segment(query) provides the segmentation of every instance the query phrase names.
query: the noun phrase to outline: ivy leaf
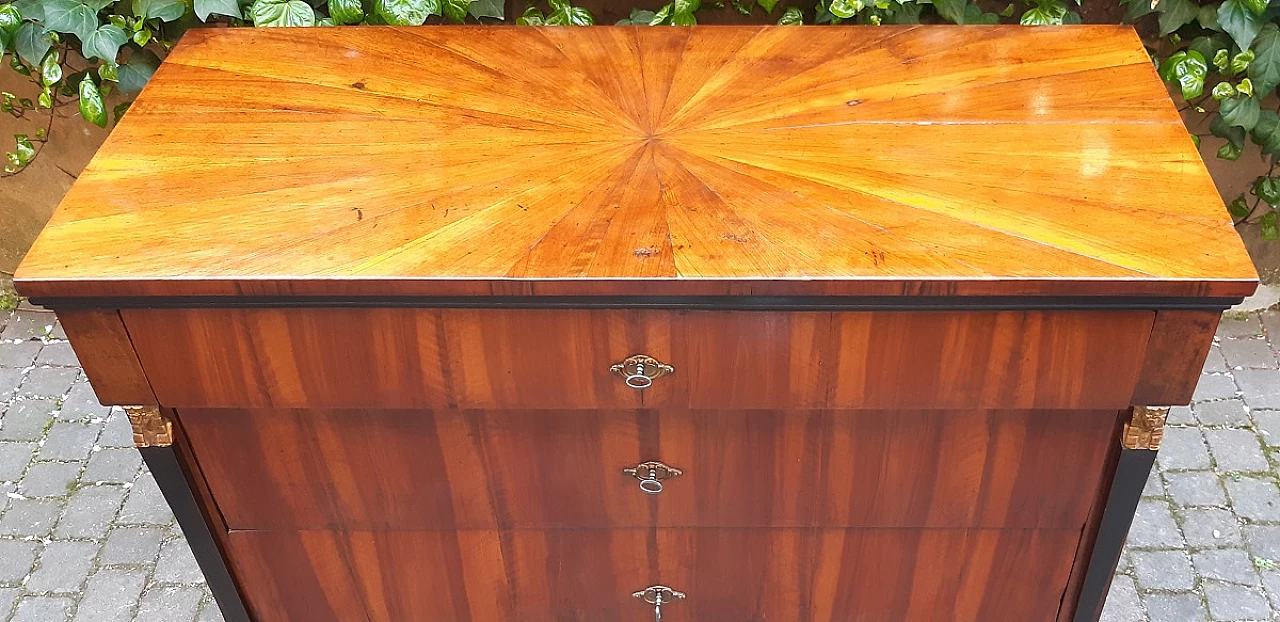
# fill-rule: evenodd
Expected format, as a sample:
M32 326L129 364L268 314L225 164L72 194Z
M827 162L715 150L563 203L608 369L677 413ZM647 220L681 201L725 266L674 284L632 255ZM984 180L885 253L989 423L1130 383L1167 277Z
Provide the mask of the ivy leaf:
M1246 7L1252 11L1256 15L1260 17L1263 15L1267 8L1268 4L1268 0L1243 0Z
M464 22L467 15L469 0L441 0L441 5L443 16L448 19L460 23Z
M95 11L77 0L44 0L44 7L45 18L44 25L51 31L74 34L83 41L95 31L99 23Z
M594 19L590 12L584 8L571 6L567 0L549 0L553 10L547 17L545 24L559 26L585 26L594 25Z
M1209 30L1221 31L1222 29L1218 22L1217 7L1211 4L1207 4L1199 7L1196 20L1202 28Z
M674 12L677 14L683 13L687 13L691 14L699 9L701 5L700 0L674 0L673 5Z
M160 60L152 52L145 50L140 50L130 55L126 64L122 64L117 69L119 90L129 95L135 95L139 93L155 72Z
M672 25L679 26L692 26L697 24L696 17L691 13L675 13L672 18Z
M22 16L11 4L0 5L0 54L9 48L15 37L18 30L22 23Z
M654 13L647 25L654 26L661 25L668 22L672 15L674 10L674 3L669 3L660 8L658 12Z
M128 41L128 35L120 28L110 23L99 27L87 38L82 41L82 54L86 57L96 57L112 63L115 61L119 48Z
M1049 5L1043 5L1030 9L1023 14L1020 20L1020 24L1027 26L1061 25L1065 14L1065 7L1059 3L1056 7Z
M830 13L843 19L853 18L858 12L864 8L863 4L861 0L831 0L830 4L827 8Z
M422 25L429 16L439 14L439 4L438 0L434 2L427 0L377 0L376 11L389 25L412 26Z
M1230 202L1227 207L1230 214L1237 219L1241 219L1246 217L1251 213L1247 200L1243 194L1242 194Z
M1268 94L1280 84L1280 30L1274 23L1268 23L1261 30L1254 43L1253 50L1256 57L1248 65L1248 76L1259 94Z
M486 17L500 19L505 19L504 8L504 2L501 0L472 0L468 9L468 13L473 17L477 19Z
M1169 57L1160 65L1159 72L1163 79L1179 83L1183 98L1189 100L1200 96L1203 92L1205 79L1208 67L1204 57L1198 52L1191 49L1177 52Z
M135 14L141 17L158 19L164 22L170 22L181 18L186 11L186 4L181 0L133 0L133 9Z
M16 0L12 3L12 7L17 10L23 18L39 22L43 22L45 18L42 0Z
M803 14L799 8L795 7L788 7L776 24L786 26L803 25Z
M104 80L115 82L119 80L118 73L118 66L113 62L104 62L98 69L98 74L101 79Z
M1259 178L1255 183L1254 188L1254 194L1272 207L1280 204L1280 178L1267 176Z
M545 19L540 10L536 7L530 5L521 16L516 19L516 25L537 26L545 24Z
M101 127L106 127L107 118L104 101L98 87L87 73L79 84L79 112L84 119Z
M1257 100L1250 97L1243 97L1224 100L1220 105L1220 114L1223 122L1229 126L1240 127L1247 131L1254 129L1259 120L1260 110Z
M1238 53L1232 57L1225 70L1226 75L1234 76L1246 70L1250 65L1256 56L1255 52L1251 49Z
M935 0L934 5L938 13L943 19L956 24L964 24L964 8L968 0Z
M40 79L42 84L47 87L57 84L63 78L63 71L60 64L58 52L56 50L46 54L40 65Z
M1224 148L1230 147L1237 156L1243 149L1246 132L1243 127L1228 125L1221 116L1214 116L1210 124L1210 133L1217 137L1225 139L1227 143ZM1219 150L1219 158L1223 152Z
M215 14L242 19L243 15L239 3L235 0L194 0L194 11L199 20L206 22L210 14Z
M1212 97L1217 101L1221 101L1233 97L1237 94L1237 90L1231 83L1223 81L1214 86L1211 92Z
M1200 7L1194 0L1159 0L1156 10L1160 13L1158 23L1161 36L1168 35L1183 26L1194 21L1199 17ZM1140 2L1144 0L1132 0ZM1245 0L1250 2L1255 0Z
M255 0L250 8L250 17L256 27L297 27L316 26L315 12L307 3L300 0Z
M328 6L329 14L335 24L354 24L358 23L364 19L364 12L361 0L328 0Z
M1263 21L1246 6L1243 0L1225 0L1218 8L1218 21L1220 25L1231 37L1241 50L1249 49L1260 29Z
M1226 143L1220 147L1216 154L1218 158L1231 161L1238 160L1242 154L1242 148L1239 147L1231 143Z
M1260 232L1262 239L1270 241L1280 238L1280 213L1273 210L1263 215L1259 222L1261 227Z
M773 9L777 6L779 0L756 0L756 3L768 13L772 13Z

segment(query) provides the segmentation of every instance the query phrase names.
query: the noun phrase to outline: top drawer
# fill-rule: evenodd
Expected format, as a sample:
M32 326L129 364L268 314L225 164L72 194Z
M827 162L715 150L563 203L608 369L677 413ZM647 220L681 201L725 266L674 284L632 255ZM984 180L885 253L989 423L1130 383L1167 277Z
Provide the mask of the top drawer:
M203 309L130 309L120 312L160 405L172 407L549 408L871 408L880 409L979 408L1102 409L1127 407L1138 378L1155 313L1144 311L936 311L802 312L745 311L365 308L211 308ZM610 367L634 354L645 354L674 368L643 390L631 388Z

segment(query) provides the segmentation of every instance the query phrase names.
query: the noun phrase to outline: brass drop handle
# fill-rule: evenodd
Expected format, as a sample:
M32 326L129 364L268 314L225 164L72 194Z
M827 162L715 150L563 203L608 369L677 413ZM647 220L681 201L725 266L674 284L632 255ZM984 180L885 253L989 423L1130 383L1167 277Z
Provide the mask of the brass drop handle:
M636 467L623 469L623 474L640 479L639 488L647 494L654 495L661 493L665 487L662 481L683 475L682 469L671 467L661 462L653 461L639 463Z
M647 355L638 354L629 357L618 363L611 366L611 372L622 376L627 386L640 390L651 386L654 380L663 376L674 373L674 367L668 364L663 363Z
M686 598L686 594L675 590L669 587L661 585L656 585L633 593L633 597L654 605L655 622L661 622L662 616L662 606L667 603Z

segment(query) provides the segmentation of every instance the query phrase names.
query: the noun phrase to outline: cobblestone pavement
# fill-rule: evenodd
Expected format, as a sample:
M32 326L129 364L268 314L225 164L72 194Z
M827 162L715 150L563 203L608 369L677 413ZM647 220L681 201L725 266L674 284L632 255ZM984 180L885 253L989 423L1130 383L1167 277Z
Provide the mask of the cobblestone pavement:
M193 558L156 485L132 446L130 429L123 412L98 406L69 345L50 313L26 309L0 318L0 494L0 620L15 622L212 622L221 620ZM1103 615L1106 622L1207 622L1280 620L1280 380L1280 311L1223 321L1191 406L1175 409Z
M192 555L159 490L133 447L130 426L123 412L98 405L73 352L51 313L24 309L15 314L0 313L0 620L15 622L213 622L222 620Z

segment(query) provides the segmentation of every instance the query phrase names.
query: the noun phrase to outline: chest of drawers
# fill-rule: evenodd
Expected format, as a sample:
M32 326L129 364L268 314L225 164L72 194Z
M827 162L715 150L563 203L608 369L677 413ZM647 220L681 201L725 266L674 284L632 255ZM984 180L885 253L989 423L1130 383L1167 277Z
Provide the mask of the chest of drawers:
M178 517L229 622L673 621L1080 622L1095 620L1160 439L1167 406L1188 402L1222 310L1252 292L1256 278L1211 182L1134 33L1121 28L512 28L431 27L190 31L67 196L16 277L22 292L57 311L101 401L128 407L137 443Z

